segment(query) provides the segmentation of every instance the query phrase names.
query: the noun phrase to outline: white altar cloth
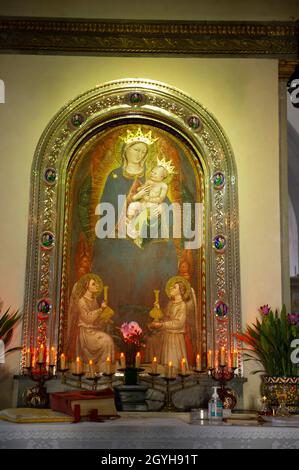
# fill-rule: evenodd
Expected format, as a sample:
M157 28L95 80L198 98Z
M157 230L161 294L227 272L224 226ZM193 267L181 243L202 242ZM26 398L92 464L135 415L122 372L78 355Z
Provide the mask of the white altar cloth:
M76 424L70 423L46 423L20 424L5 422L0 422L0 449L118 449L205 449L214 448L218 449L227 448L233 449L240 448L288 448L299 449L299 427L276 427L269 424L247 426L243 425L213 424L190 424L185 420L175 416L163 417L139 416L125 417L116 420L102 423L82 422Z

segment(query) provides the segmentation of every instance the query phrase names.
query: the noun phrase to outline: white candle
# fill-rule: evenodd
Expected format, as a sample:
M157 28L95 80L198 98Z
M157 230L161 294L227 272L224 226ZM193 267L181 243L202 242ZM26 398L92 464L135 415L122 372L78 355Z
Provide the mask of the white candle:
M126 362L125 355L122 351L120 354L120 364L122 369L125 369L126 367Z
M94 370L93 361L91 360L89 360L89 374L91 378L94 378L95 372L94 374Z
M110 356L107 356L105 366L106 366L106 370L105 373L107 374L111 374L111 360Z
M29 367L27 368L31 367L31 352L30 348L28 348L25 355L25 367Z
M165 374L166 377L169 378L173 378L174 376L173 362L171 361L169 361L166 367Z
M75 373L77 374L81 374L82 372L82 362L80 357L78 356L76 359L75 369Z
M151 371L154 375L155 374L157 373L157 357L153 357L151 369Z
M135 359L135 367L138 368L140 367L141 360L141 356L140 352L137 352Z
M209 350L207 356L207 368L210 369L212 368L212 352L213 351Z
M196 370L201 370L201 360L199 352L196 356Z
M54 347L52 345L50 352L49 365L54 366L56 363L56 352Z
M60 356L60 368L61 370L65 370L66 368L66 357L64 353L63 352Z
M44 361L44 346L45 345L41 344L39 350L38 357L38 361L39 363L43 363Z
M225 366L226 364L226 357L225 350L224 346L222 346L220 352L220 364L221 366Z
M181 363L181 373L182 375L186 375L186 359L184 358L182 358Z
M235 348L233 352L232 367L237 368L238 366L238 352Z

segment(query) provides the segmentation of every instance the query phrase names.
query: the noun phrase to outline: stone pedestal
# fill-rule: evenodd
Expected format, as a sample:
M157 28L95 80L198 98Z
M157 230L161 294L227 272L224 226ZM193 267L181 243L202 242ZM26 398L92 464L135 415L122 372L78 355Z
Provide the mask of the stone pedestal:
M148 411L148 406L146 402L146 393L149 388L145 385L122 385L114 387L115 393L116 407L118 411Z

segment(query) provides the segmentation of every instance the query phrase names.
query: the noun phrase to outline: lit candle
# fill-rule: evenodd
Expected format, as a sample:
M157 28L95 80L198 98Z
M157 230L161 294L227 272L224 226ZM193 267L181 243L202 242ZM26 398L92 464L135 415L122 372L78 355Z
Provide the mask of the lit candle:
M220 364L221 366L225 366L226 364L226 357L225 350L224 346L222 346L220 352Z
M104 295L103 293L104 297L104 302L107 303L108 303L108 292L109 286L104 286L103 291L104 289Z
M75 369L75 373L77 374L81 374L82 372L82 362L80 357L78 356L76 359Z
M168 378L172 378L174 376L173 363L172 361L169 361L167 366L166 367L166 371L165 376Z
M122 369L125 369L126 367L126 362L125 355L122 351L120 354L120 364Z
M89 363L89 374L91 378L94 378L95 373L94 370L93 362L90 358Z
M50 352L49 365L54 366L55 366L56 362L56 352L54 347L52 345Z
M212 367L212 350L209 350L207 354L207 367L208 369L212 369L213 365Z
M201 370L201 358L199 352L196 356L196 370Z
M180 366L181 364L181 373L182 375L186 375L186 359L184 358L182 358L181 362Z
M41 344L39 350L38 357L38 361L39 363L43 363L44 361L44 346L45 345Z
M28 348L25 355L25 367L29 367L27 368L31 367L31 352L30 348Z
M110 356L107 356L106 361L106 374L111 374L111 360Z
M238 366L238 351L235 349L234 348L232 362L232 367L237 368Z
M137 352L135 359L135 367L138 368L140 367L141 360L141 356L140 352Z
M157 357L153 357L151 369L151 371L154 375L155 374L157 373Z
M66 368L66 357L64 353L63 352L60 356L60 368L61 370L65 370Z

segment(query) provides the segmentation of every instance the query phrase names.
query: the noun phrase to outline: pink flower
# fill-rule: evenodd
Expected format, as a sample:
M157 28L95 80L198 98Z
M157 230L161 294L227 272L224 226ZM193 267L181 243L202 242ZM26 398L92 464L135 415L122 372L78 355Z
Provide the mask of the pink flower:
M293 314L288 314L288 320L291 325L299 325L299 313L291 313Z
M133 322L128 323L126 322L121 325L120 330L122 334L124 342L128 342L139 343L142 332L141 328L137 322L131 321Z
M266 305L264 305L259 308L260 313L265 316L267 316L271 310L271 307L268 306L268 304Z

